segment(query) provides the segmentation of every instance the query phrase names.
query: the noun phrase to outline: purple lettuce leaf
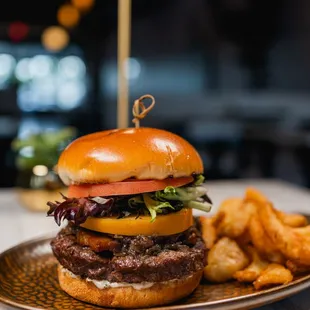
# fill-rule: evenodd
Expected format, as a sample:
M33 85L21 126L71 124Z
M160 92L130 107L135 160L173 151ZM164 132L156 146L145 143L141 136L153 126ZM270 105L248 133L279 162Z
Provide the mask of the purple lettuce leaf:
M46 215L53 216L56 223L60 226L61 222L66 219L66 220L74 222L76 226L77 225L84 223L88 217L100 217L111 216L113 212L112 208L116 199L110 198L106 198L100 199L100 203L96 201L91 198L68 198L62 195L64 201L60 202L48 202L47 204L50 208Z

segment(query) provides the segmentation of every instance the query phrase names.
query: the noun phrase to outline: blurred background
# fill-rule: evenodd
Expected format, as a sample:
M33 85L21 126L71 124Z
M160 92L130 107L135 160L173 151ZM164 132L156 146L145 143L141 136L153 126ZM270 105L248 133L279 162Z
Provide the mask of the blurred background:
M157 105L142 123L143 126L154 126L172 131L188 139L199 151L204 161L207 180L241 178L278 178L310 188L310 96L310 0L191 0L132 0L132 39L131 56L128 60L127 78L130 84L131 103L146 92L155 96ZM0 167L0 187L27 186L41 186L40 179L30 179L29 175L40 177L49 175L48 183L52 187L55 180L48 174L57 159L58 152L72 139L83 134L116 127L117 75L117 0L63 0L27 1L9 0L0 9Z

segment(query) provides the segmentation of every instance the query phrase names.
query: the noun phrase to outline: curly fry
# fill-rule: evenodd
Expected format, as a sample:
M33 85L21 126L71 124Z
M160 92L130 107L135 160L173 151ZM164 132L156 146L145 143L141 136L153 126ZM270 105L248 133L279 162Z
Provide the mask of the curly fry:
M248 246L247 251L247 252L251 258L251 262L249 266L242 270L236 272L233 276L234 278L240 282L254 282L267 267L269 263L261 257L256 249L252 246Z
M244 247L250 244L251 242L251 235L250 237L249 227L247 227L245 231L244 230L243 234L236 238L235 240L240 246Z
M249 230L251 238L251 240L253 244L260 254L262 255L270 261L274 263L278 263L280 264L285 262L285 259L281 252L278 249L276 245L275 245L267 234L258 216L257 210L253 216L252 215L251 221L249 226Z
M260 219L264 226L267 233L272 241L282 253L286 257L290 260L294 261L301 265L310 266L310 237L306 235L300 233L301 228L292 228L283 224L279 219L273 209L270 203L262 203L258 210Z
M264 203L268 202L268 200L261 192L256 189L252 187L248 187L245 192L245 198L243 198L247 201L252 201L260 203Z
M298 275L306 273L310 271L310 266L299 265L296 263L290 260L289 259L286 263L286 267L295 275Z
M204 269L204 277L209 281L219 283L225 282L232 279L236 271L244 269L249 263L249 259L243 251L234 240L232 240L226 237L222 237L224 238L219 239L211 249L208 254L208 265Z
M283 266L278 264L270 264L262 273L253 284L256 290L257 289L258 290L263 288L272 286L277 285L286 284L292 281L293 280L293 276L289 270Z
M251 203L244 203L243 199L237 198L233 198L225 200L220 206L219 210L215 218L214 224L217 229L218 236L225 236L234 239L239 237L244 234L247 228L250 219L256 207Z
M309 226L295 228L294 231L299 234L307 238L310 238L310 225L307 225Z
M308 221L306 217L300 214L291 214L275 209L273 210L277 213L276 214L283 224L292 227L303 227L307 225L308 225ZM254 188L250 187L246 189L245 196L245 201L253 201L257 203L268 203L269 201L261 192Z
M213 218L210 217L200 216L199 219L201 226L202 237L207 249L211 249L214 245L217 239L217 233L215 228L213 224Z
M308 225L308 221L306 217L300 214L295 214L285 213L282 211L274 209L274 210L276 214L283 224L292 227L303 227L307 225Z

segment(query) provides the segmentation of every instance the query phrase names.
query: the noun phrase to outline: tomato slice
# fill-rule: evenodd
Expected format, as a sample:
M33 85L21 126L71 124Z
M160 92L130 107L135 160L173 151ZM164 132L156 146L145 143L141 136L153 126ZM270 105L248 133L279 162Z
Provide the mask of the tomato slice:
M92 184L70 185L68 189L68 197L73 197L78 198L92 196L108 196L125 195L129 195L149 192L153 192L158 190L162 190L168 186L179 187L193 182L194 178L192 177L182 177L178 178L169 178L162 180L130 180L119 182L110 183L104 184Z

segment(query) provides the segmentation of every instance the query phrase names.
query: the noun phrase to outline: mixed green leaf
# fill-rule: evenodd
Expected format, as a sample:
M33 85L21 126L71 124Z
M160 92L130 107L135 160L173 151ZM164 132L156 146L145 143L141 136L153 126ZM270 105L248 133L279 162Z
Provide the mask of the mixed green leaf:
M138 216L142 214L151 216L151 221L155 220L158 214L166 214L179 211L183 208L188 208L197 209L205 212L209 212L212 206L212 202L207 195L207 191L206 187L202 186L204 179L202 175L199 175L194 182L187 186L179 187L168 186L164 190L153 192L128 196L98 197L74 198L68 198L63 196L64 201L60 202L48 202L49 209L48 216L54 216L56 222L59 226L63 219L71 220L77 224L80 224L86 221L87 217L105 217L116 216L120 218L132 215Z

